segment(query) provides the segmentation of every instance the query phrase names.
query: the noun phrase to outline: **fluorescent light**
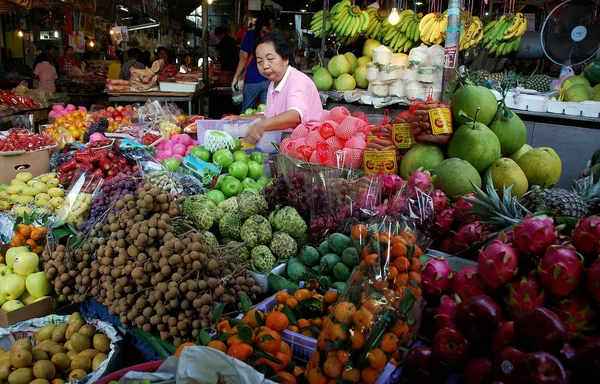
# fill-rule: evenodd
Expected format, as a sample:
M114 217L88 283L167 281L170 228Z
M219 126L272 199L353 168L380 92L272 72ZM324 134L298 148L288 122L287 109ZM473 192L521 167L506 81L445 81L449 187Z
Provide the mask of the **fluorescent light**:
M125 7L121 5L120 6L119 4L118 9L125 12L129 12L128 8Z
M155 19L151 18L149 18L150 21L155 23L157 21Z
M129 27L128 28L129 31L139 30L144 29L158 27L160 26L160 23L146 23L148 24L143 24L135 26Z
M424 4L421 2L416 2L416 4L417 6L422 5Z
M394 7L391 12L388 18L388 22L392 25L395 25L399 23L400 19L398 11L398 9Z

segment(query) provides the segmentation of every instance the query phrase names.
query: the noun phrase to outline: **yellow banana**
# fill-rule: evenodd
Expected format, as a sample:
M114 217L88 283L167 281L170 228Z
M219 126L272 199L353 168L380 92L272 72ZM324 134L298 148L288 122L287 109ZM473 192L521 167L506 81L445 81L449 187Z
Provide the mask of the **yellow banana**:
M527 20L525 19L526 20L522 23L521 24L518 30L516 31L515 36L515 37L519 37L523 35L527 27Z

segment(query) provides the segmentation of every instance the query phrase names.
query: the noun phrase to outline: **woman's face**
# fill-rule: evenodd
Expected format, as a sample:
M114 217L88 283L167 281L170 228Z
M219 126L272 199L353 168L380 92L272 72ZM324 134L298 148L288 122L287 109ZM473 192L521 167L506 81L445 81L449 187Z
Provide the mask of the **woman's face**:
M191 58L190 56L186 56L184 59L184 63L189 66L191 62Z
M276 52L274 44L272 42L268 42L259 45L256 49L256 58L257 66L261 75L273 82L278 83L284 76L290 60L284 59Z

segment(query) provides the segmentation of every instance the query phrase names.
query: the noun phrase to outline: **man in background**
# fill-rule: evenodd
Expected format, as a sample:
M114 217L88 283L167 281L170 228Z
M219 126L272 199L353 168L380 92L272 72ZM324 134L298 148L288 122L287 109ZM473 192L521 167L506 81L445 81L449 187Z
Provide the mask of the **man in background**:
M140 53L139 49L135 48L132 48L127 51L128 59L121 67L120 73L119 75L119 79L126 80L130 80L130 68L144 69L146 66L137 60Z
M237 65L239 61L239 50L236 41L228 32L228 28L225 26L220 26L215 29L215 34L219 41L218 45L219 59L221 66L221 71L231 71L235 72Z
M67 46L65 51L65 55L61 56L58 61L59 70L64 74L68 76L73 76L74 72L74 69L78 67L77 61L74 57L74 50L72 46Z

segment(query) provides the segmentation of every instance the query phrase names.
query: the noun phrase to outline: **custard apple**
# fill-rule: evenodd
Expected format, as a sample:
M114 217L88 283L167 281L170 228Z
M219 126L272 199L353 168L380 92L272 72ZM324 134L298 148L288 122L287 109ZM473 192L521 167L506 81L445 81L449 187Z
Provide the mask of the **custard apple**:
M242 263L248 261L250 258L250 251L247 246L242 246L230 252L227 254L236 257L235 262L238 263ZM241 242L237 241L230 241L226 243L229 246L236 246L242 244Z
M246 219L253 215L262 214L266 212L268 208L267 202L263 196L257 195L247 192L243 192L237 197L238 205L238 213L241 219Z
M245 241L250 248L254 248L258 245L267 245L271 241L272 235L272 231L271 226L267 220L262 216L255 214L246 220L242 226L240 232L240 236L243 241Z
M213 226L215 222L215 218L211 209L204 205L196 205L191 212L186 212L196 228L200 230L209 230Z
M226 212L223 216L219 222L219 230L222 237L236 239L240 239L240 232L242 223L237 214L233 212Z
M218 247L219 245L219 243L216 237L212 232L208 231L204 231L203 234L206 245L211 247L212 248Z
M297 243L292 237L287 234L283 232L274 232L272 238L270 245L270 249L277 258L282 259L288 259L296 255L297 251Z
M216 206L215 207L213 211L213 215L215 219L215 222L219 222L225 213L224 210Z
M225 200L218 205L218 207L222 209L225 212L234 212L238 210L238 206L237 197L232 197Z
M252 249L251 254L251 265L257 272L262 273L268 272L276 266L276 259L271 252L268 247L263 245L259 245Z
M292 207L287 206L278 211L275 215L273 219L273 226L275 230L282 231L293 237L301 237L307 230L307 226L305 222L295 209Z

